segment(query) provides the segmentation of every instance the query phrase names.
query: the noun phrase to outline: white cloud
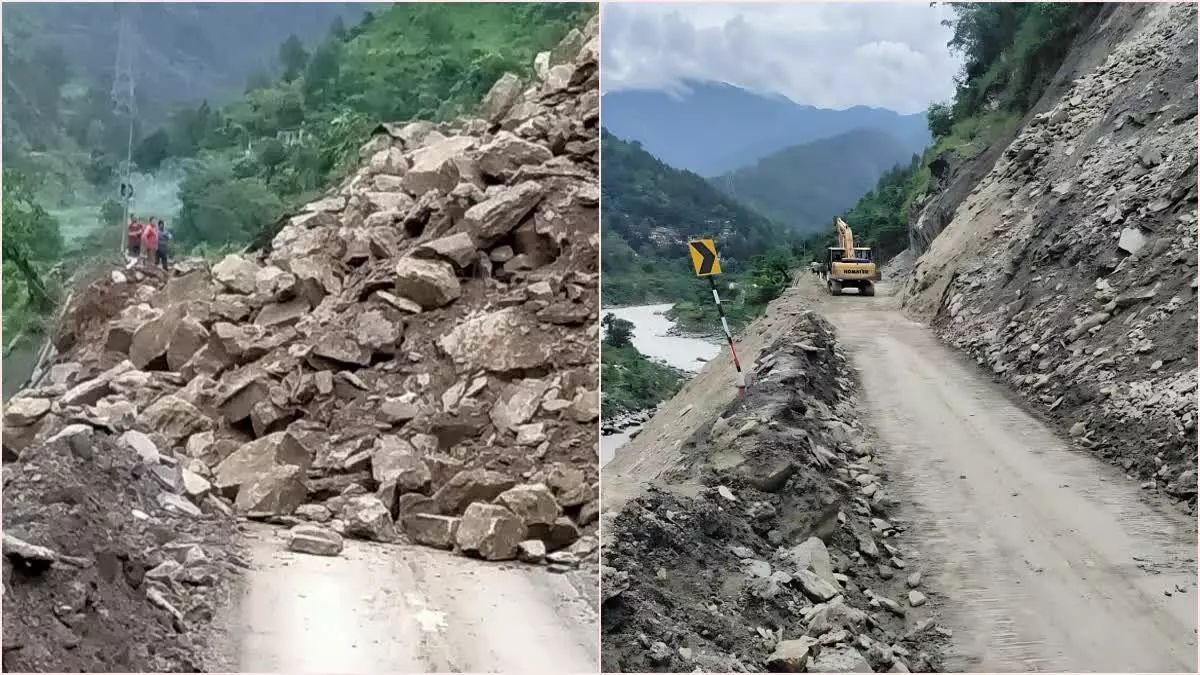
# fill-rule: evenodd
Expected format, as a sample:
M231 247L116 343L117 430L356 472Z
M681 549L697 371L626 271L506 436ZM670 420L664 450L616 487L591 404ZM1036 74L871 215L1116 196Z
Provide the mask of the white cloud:
M814 4L810 3L766 4L602 4L603 76L605 90L636 88L678 90L682 79L720 81L751 90L781 94L797 102L825 108L841 109L857 105L884 107L904 113L922 111L932 102L950 99L960 60L945 47L952 33L939 23L951 14L943 4L933 7L923 3Z

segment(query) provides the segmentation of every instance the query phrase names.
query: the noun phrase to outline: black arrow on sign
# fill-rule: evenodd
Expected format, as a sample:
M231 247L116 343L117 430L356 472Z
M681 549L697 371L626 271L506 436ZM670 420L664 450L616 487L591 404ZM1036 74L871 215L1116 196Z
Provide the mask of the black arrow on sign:
M698 275L706 275L711 274L717 259L715 252L706 247L703 242L691 242L691 246L700 254L702 261Z

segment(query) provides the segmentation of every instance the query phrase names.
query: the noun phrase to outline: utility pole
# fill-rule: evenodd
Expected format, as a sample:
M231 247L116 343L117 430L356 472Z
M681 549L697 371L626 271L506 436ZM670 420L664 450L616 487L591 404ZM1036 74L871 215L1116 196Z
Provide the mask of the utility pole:
M123 232L129 220L133 195L132 177L132 146L136 113L135 84L133 69L134 36L128 20L127 11L123 4L117 4L118 20L118 34L113 83L111 92L115 114L118 119L122 117L127 119L128 128L126 157L119 171L121 183L121 197L124 215L121 226ZM127 238L123 233L120 238L122 252L127 255Z

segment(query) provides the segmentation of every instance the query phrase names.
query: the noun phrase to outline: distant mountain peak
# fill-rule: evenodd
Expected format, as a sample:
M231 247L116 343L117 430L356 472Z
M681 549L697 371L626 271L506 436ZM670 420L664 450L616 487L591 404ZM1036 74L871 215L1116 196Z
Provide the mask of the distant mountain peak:
M835 135L856 128L875 128L888 133L913 152L920 152L931 141L924 114L902 115L890 110L857 105L843 110L831 110L798 103L781 94L756 92L724 82L693 80L682 80L670 89L631 88L608 91L604 94L603 112L605 125L619 138L639 141L647 151L671 166L690 170L705 176L716 176L749 164L780 149Z

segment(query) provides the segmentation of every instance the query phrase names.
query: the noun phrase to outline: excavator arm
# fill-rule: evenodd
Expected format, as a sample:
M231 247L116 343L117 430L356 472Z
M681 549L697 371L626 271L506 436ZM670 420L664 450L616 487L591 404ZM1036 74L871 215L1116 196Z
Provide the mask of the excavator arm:
M839 217L836 222L839 244L843 251L842 255L843 259L849 259L854 258L855 253L853 233L849 225Z

